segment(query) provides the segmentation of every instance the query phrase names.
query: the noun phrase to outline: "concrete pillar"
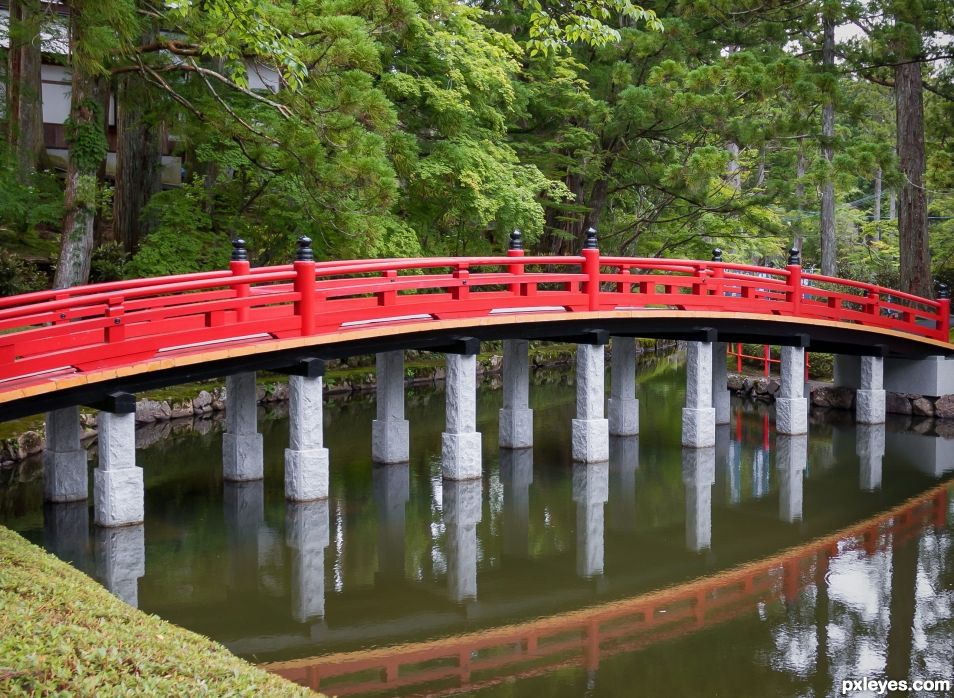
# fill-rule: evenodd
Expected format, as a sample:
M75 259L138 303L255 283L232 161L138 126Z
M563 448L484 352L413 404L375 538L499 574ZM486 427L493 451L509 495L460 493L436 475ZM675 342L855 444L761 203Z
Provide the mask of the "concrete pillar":
M531 449L500 449L500 476L503 486L503 527L502 532L504 554L525 558L529 556L529 487L533 480L533 453Z
M884 359L880 357L866 357L860 358L860 386L856 393L856 422L863 424L883 424L886 419L886 395L883 384L884 370Z
M325 610L325 550L329 543L329 506L327 498L305 502L286 502L286 543L291 550L291 597L292 615L296 622L305 623L313 619L323 617Z
M404 351L392 351L376 354L376 418L372 424L372 460L377 463L405 463L409 461L409 422L405 418Z
M686 544L688 549L694 553L711 548L711 491L715 476L715 447L701 448L692 447L682 449L682 478L685 488L686 526Z
M463 355L457 354L446 354L446 429L442 436L442 472L444 478L452 480L463 480L480 478L482 470L481 435L476 429L476 354Z
M611 481L608 487L609 526L614 530L627 532L636 531L636 476L639 465L639 438L635 436L611 436L609 443L609 476Z
M237 590L253 590L258 588L259 531L264 521L264 484L262 480L242 482L225 482L223 489L223 508L227 550L227 583L230 588Z
M448 590L451 599L457 603L477 598L477 536L476 527L482 517L482 483L479 478L463 481L444 480L442 487L443 516L446 529L448 572Z
M328 450L323 447L323 377L305 377L292 374L289 378L289 415L290 439L284 455L285 467L284 477L286 498L292 501L309 501L328 497L329 463ZM261 446L261 435L256 433L257 443Z
M727 425L731 422L730 393L727 387L728 378L727 361L727 344L723 342L713 343L712 395L713 405L715 412L715 424L720 425Z
M46 449L43 456L43 488L45 501L56 502L67 502L85 500L88 496L88 470L86 450L81 446L80 406L72 406L52 411L46 414Z
M378 573L381 577L389 579L404 579L405 572L406 505L409 499L409 464L380 465L372 468L372 488L377 511L378 551Z
M779 518L786 523L792 523L802 519L803 487L803 476L807 464L808 438L807 434L795 435L778 434L776 441L776 466L780 480L779 497Z
M46 502L43 507L43 533L44 547L58 558L85 572L90 572L90 542L89 509L87 501L79 501L59 503Z
M635 338L614 336L612 340L611 367L611 391L608 403L609 411L609 434L617 436L634 436L639 434L639 403L636 397L636 342Z
M223 435L223 478L228 481L246 481L263 479L263 447L262 436L257 430L257 391L254 371L227 376L226 381L226 431Z
M95 533L95 541L97 576L103 585L114 595L133 607L138 607L138 579L145 574L145 557L144 526L140 524L118 528L98 528Z
M604 418L604 388L605 382L604 359L604 345L578 344L576 355L576 382L577 392L576 407L577 417L572 420L572 457L575 462L589 463L609 461L608 438L609 429L608 420Z
M779 434L804 434L808 432L808 399L804 396L805 374L805 351L803 347L790 347L782 346L781 351L781 360L780 364L781 382L780 390L776 398L776 429Z
M517 339L503 341L503 406L499 413L499 444L501 448L517 449L531 447L533 443L533 412L529 407L529 341Z
M881 488L882 476L882 463L885 452L885 426L881 424L857 424L856 429L856 452L859 457L860 465L860 486L862 490L870 492Z
M687 372L686 405L682 412L682 446L694 448L715 446L715 410L712 406L712 342L689 342L687 348Z
M608 462L591 464L573 463L573 499L577 504L576 523L577 575L586 578L602 575L604 570L604 505L608 498L608 488L609 466Z
M142 523L144 519L144 486L142 469L135 465L135 413L115 413L100 411L97 418L98 436L98 466L94 472L94 504L96 525L108 527Z

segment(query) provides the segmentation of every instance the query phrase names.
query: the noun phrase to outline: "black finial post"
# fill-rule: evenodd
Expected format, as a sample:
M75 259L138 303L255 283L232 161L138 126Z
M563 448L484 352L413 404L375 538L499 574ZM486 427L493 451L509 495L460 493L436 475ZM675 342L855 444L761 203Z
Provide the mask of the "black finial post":
M298 239L297 244L296 261L314 261L314 257L311 245L312 240L306 236L303 236Z
M248 255L245 240L238 238L232 241L231 261L248 261Z
M788 265L801 265L800 251L797 248L793 247L789 250Z
M586 230L586 234L584 246L584 249L598 249L597 232L595 228L591 227Z
M514 229L510 236L509 249L512 250L523 250L522 232L518 229Z
M938 284L937 299L951 299L951 294L950 287L945 283L942 282Z
M721 248L714 248L712 251L712 260L710 261L717 262L723 262L723 252Z

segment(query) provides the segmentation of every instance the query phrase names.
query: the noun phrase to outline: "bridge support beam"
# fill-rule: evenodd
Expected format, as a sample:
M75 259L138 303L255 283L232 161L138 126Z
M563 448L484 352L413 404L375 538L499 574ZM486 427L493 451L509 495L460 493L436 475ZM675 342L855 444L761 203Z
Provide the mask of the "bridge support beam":
M609 455L609 422L604 417L605 352L603 345L578 344L576 355L577 417L572 420L572 457L575 462L592 463L608 461Z
M609 410L609 434L616 436L634 436L639 434L639 403L636 397L636 339L628 337L612 336L611 371L611 391L608 404Z
M444 478L451 480L466 480L480 477L482 471L481 434L476 431L476 354L446 354L446 429L442 436L442 471Z
M804 434L808 432L808 399L804 396L805 374L805 347L783 346L781 350L780 372L781 376L781 385L779 395L776 399L776 429L779 434Z
M327 499L314 501L286 503L286 543L291 549L291 602L293 618L300 623L323 617L325 612L325 565L324 554L330 540L329 531L329 507Z
M81 445L80 406L72 406L48 412L46 416L46 448L43 458L43 480L44 500L52 502L67 502L85 500L88 496L88 485L87 454Z
M861 490L869 492L874 491L881 487L882 477L882 463L885 452L885 426L881 424L857 424L856 429L856 453L859 457L860 469L859 477Z
M248 481L263 479L263 447L262 436L257 430L257 401L255 372L243 372L226 377L226 416L227 428L223 436L223 478L228 481Z
M713 343L712 393L713 405L715 409L715 425L722 425L729 424L731 420L730 401L730 393L728 389L727 346L725 342Z
M608 498L609 462L593 464L574 463L573 468L573 498L577 505L576 519L577 575L586 578L602 575L604 570L604 505Z
M114 412L100 411L97 418L99 463L94 472L94 517L96 525L108 527L143 523L144 518L144 493L143 470L135 465L135 412Z
M688 549L694 553L711 548L711 519L712 499L711 492L715 479L715 447L682 448L682 478L685 488L686 526L686 544Z
M529 341L516 339L503 341L503 406L499 413L499 444L501 448L517 449L531 447L533 443L533 412L529 407Z
M289 379L289 407L290 441L284 455L285 469L285 495L288 500L301 502L322 499L328 497L329 461L328 450L323 447L323 378L319 376L311 377L291 375ZM261 434L256 434L259 446L261 444Z
M883 424L886 420L886 393L884 389L884 358L875 356L862 356L860 360L860 383L859 388L856 392L856 422L863 424Z
M409 459L409 422L405 418L404 352L399 350L376 354L376 418L372 424L372 460L377 463L407 463Z
M687 348L687 372L686 405L682 412L682 446L696 448L710 447L715 445L715 410L712 406L712 354L713 344L709 342L689 341Z
M444 483L442 489L442 499L444 519L446 530L448 570L448 589L451 599L456 602L475 599L477 595L477 539L476 526L482 518L482 482L478 479L466 481L449 481Z
M776 441L776 466L778 471L780 483L779 498L779 518L788 524L802 519L803 501L803 476L807 462L808 434L794 435L779 434Z

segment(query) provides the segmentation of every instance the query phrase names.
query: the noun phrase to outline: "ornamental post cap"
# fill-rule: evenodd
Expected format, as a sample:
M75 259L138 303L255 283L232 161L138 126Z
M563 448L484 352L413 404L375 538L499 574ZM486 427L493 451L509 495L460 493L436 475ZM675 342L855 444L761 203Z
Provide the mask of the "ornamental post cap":
M514 229L510 235L509 250L523 250L522 232L518 229Z
M800 250L794 247L789 250L788 265L801 265Z
M247 261L248 259L246 244L245 240L241 238L237 238L231 242L232 247L231 258L232 261Z
M939 299L951 299L951 293L949 285L942 282L938 284L937 297Z
M597 235L597 231L594 227L590 227L586 230L585 237L584 249L598 249Z
M723 250L717 247L712 250L712 260L710 261L717 262L723 262Z
M306 236L301 236L297 242L296 261L313 261L314 259L313 252L311 246L312 240Z

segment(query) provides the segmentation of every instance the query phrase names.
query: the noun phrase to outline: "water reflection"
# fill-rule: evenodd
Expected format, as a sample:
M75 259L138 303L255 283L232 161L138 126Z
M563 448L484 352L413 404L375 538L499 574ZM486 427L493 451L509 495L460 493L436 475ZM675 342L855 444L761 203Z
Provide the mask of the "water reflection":
M447 546L447 578L448 592L451 599L456 602L477 599L477 567L478 547L476 526L480 522L482 513L482 484L480 480L469 480L457 481L445 480L442 487L442 497Z
M694 553L711 548L712 534L712 486L715 480L715 447L707 448L685 448L682 452L682 478L685 488L685 538L687 548Z
M259 533L264 521L264 482L260 480L243 482L224 481L223 486L223 501L228 564L227 583L229 588L235 591L251 591L258 588L259 578L258 572L260 559Z
M609 447L609 491L608 495L609 521L610 528L615 531L631 532L637 528L636 504L636 477L639 466L639 436L610 436Z
M501 534L503 538L503 550L505 554L523 558L528 557L530 552L529 505L529 489L533 479L533 452L531 448L513 449L501 448L500 453L500 479L503 485L503 520Z
M378 545L378 573L382 579L403 579L405 574L406 505L409 499L409 467L406 463L375 466L372 471L372 488L377 511Z
M291 599L292 617L301 624L325 615L325 549L329 543L329 507L327 499L308 502L296 502L286 501L286 542L291 550Z
M576 569L579 576L589 578L603 574L604 565L604 504L608 498L609 462L587 464L574 463L572 472L573 492L573 499L576 503Z
M145 545L144 524L114 528L95 527L95 542L97 577L109 591L130 605L138 608L138 581L145 573Z
M856 451L860 461L860 485L863 491L873 491L880 488L882 475L882 462L885 451L885 426L881 424L870 425L866 424L857 424L856 429L857 440L856 445Z
M803 477L807 465L808 451L808 435L790 435L778 434L776 442L776 459L779 481L779 516L782 521L789 523L801 520L803 505Z

